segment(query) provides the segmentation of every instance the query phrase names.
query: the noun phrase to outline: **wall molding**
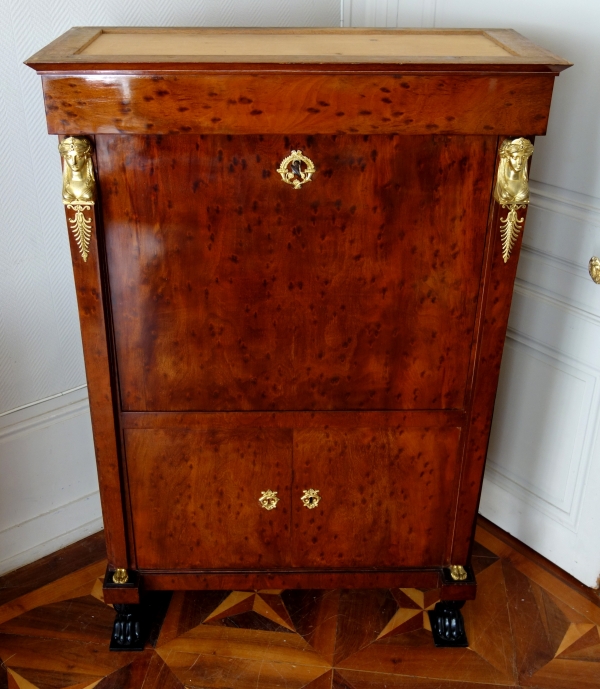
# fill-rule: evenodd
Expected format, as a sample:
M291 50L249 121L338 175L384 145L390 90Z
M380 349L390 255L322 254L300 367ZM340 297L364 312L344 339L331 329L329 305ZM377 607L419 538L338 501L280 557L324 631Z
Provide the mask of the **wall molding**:
M367 27L372 26L392 28L429 28L435 26L437 0L420 0L420 2L406 2L402 0L342 0L341 11L342 20L341 25L346 27L357 26Z
M600 198L579 193L530 179L531 205L548 210L570 217L600 226Z
M526 485L509 471L504 471L500 463L489 455L486 470L487 479L573 532L577 532L584 489L597 438L597 426L600 404L600 369L575 359L542 343L535 339L509 327L507 331L507 345L525 352L544 363L549 363L559 370L581 380L586 386L585 398L580 415L577 420L579 439L576 444L580 448L577 454L577 466L570 469L570 476L562 505L550 496L530 485Z
M89 414L89 402L87 392L87 386L83 386L74 390L18 409L9 414L5 414L0 417L0 443L17 435L31 433L55 423L60 423L76 416Z
M16 412L57 399L61 398L72 393L87 389L86 383L50 396L49 396L20 406L0 413L0 419ZM0 426L2 423L0 420Z
M575 276L587 278L588 274L587 267L584 267L573 261L550 253L542 250L536 247L530 246L523 243L521 250L521 255L530 256L535 259L542 261L547 264L548 267L552 267L566 271ZM527 282L517 276L517 282L525 283ZM530 285L535 283L526 283Z
M586 471L591 451L589 440L589 425L590 409L597 385L598 377L562 361L563 357L550 356L538 347L523 341L524 338L516 338L509 334L507 338L506 348L511 348L516 355L529 356L559 371L576 379L585 386L583 395L585 399L577 419L578 431L574 439L573 451L570 458L564 457L568 464L568 475L562 497L550 494L502 465L502 454L496 462L495 454L490 454L487 467L488 479L512 493L518 495L536 509L545 513L568 528L574 531L577 523L579 502L575 499L581 490L581 480ZM491 441L489 449L494 450L494 445Z
M515 282L514 293L525 297L542 301L553 307L564 311L571 315L578 317L596 327L600 327L600 316L599 316L563 300L553 293L549 293L541 288L532 283L517 279ZM558 350L554 350L558 353Z
M5 479L0 485L0 575L51 553L101 529L102 521L91 432L87 386L79 386L71 390L27 405L0 416L0 471Z
M98 490L50 511L0 531L0 576L52 553L102 529L103 523L100 513L100 500ZM45 533L42 542L38 538ZM23 544L31 544L24 548Z

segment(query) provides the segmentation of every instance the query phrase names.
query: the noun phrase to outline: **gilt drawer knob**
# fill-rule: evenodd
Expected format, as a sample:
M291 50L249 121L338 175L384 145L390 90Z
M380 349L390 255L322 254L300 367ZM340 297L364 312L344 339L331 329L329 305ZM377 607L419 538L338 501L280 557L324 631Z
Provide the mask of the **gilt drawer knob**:
M588 266L588 271L592 279L596 284L600 284L600 259L594 255L590 260Z
M295 189L300 189L303 184L310 181L315 171L315 167L312 161L307 157L303 155L301 150L293 150L290 155L284 158L277 170L280 174L284 182L288 184L293 185Z
M261 492L261 497L259 498L259 502L263 508L267 510L271 510L275 509L280 499L277 495L277 491L266 490Z
M317 507L322 497L319 494L319 490L311 489L303 490L303 494L301 497L304 506L309 509L313 509Z

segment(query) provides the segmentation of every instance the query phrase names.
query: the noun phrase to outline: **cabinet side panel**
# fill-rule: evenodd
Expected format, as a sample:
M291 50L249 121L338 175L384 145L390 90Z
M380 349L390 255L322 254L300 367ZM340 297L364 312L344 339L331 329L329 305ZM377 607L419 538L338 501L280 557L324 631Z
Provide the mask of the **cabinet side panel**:
M481 300L481 319L478 337L471 395L470 414L467 427L465 453L460 483L451 561L456 564L468 562L474 537L475 522L481 489L504 344L523 233L521 232L507 262L503 260L500 232L501 218L509 212L492 201ZM520 209L518 217L525 217L527 210Z
M106 301L107 285L103 286L102 259L98 235L101 228L98 222L98 204L93 211L89 255L84 262L72 232L69 233L83 348L101 500L108 560L112 568L128 568L128 554L123 502L123 488L119 463L119 442L115 420L118 392L115 388L111 374L106 316ZM72 211L67 211L67 220L73 215Z

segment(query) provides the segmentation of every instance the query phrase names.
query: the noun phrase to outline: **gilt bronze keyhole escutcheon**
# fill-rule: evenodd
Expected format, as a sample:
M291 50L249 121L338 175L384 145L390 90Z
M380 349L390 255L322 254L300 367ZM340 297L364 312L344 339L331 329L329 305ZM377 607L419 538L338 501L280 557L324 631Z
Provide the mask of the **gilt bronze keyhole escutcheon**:
M319 494L319 490L312 489L308 489L303 491L303 495L301 497L304 506L309 509L313 509L317 507L322 497Z
M310 181L315 171L315 167L312 161L307 157L303 155L301 150L293 150L290 155L283 159L277 171L281 176L283 181L288 184L293 185L295 189L300 189L303 184Z
M271 510L275 509L280 499L277 495L277 491L268 490L261 492L261 497L259 498L259 502L263 508L267 510Z

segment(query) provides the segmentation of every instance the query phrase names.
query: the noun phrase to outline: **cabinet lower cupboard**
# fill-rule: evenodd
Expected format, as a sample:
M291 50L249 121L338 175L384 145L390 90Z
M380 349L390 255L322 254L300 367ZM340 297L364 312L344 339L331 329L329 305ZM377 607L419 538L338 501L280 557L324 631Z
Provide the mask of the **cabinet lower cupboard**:
M569 64L511 31L140 29L77 28L71 30L27 61L42 77L49 133L58 134L63 166L63 197L73 257L109 561L103 595L118 609L112 648L142 648L144 595L151 590L370 587L440 588L441 601L430 615L437 645L466 645L460 606L477 592L470 556L498 374L520 244L529 198L528 167L535 137L546 130L554 78Z

